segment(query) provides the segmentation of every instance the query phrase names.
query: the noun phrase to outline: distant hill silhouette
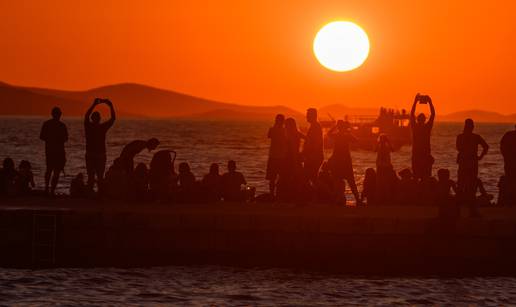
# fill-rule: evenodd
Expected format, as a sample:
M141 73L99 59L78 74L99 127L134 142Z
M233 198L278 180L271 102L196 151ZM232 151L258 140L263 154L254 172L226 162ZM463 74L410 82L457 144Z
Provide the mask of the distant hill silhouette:
M516 114L506 115L494 112L479 110L466 110L464 111L456 112L445 115L438 116L438 121L463 122L467 118L471 118L478 122L506 123L508 122L512 123L516 123Z
M0 82L0 115L31 116L47 116L53 106L59 106L63 109L65 116L82 116L95 97L110 98L115 104L119 115L129 117L183 118L206 119L247 120L252 119L265 119L272 120L277 113L282 113L302 121L304 117L303 113L284 106L249 106L220 102L171 91L133 83L127 83L105 86L84 91L67 91L51 89L15 86ZM479 110L467 110L446 115L438 114L438 121L462 121L469 116L479 122L516 122L516 114L504 115L498 113ZM330 115L334 118L342 118L346 115L353 116L374 116L378 114L378 108L354 108L339 104L334 104L318 108L321 119L328 119Z
M246 106L209 100L171 91L159 89L139 84L124 83L96 88L85 91L67 91L41 88L17 87L4 84L0 84L0 103L2 107L0 111L1 115L48 115L51 106L61 104L66 115L73 116L82 116L95 97L109 98L114 102L118 110L123 114L140 117L175 118L206 118L210 116L214 119L235 119L274 118L275 114L282 112L289 116L299 117L300 113L286 107L280 106L263 107L259 106ZM16 108L5 108L6 101L16 101ZM19 93L14 96L11 92Z

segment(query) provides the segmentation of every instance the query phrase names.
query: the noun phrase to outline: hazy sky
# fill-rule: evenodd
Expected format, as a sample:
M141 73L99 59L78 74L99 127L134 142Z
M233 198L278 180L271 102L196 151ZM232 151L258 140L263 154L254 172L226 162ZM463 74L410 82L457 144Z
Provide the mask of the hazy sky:
M285 104L299 109L336 103L362 107L384 105L407 107L417 91L432 95L439 111L444 112L476 108L508 113L516 113L516 71L516 1L383 1L263 0L205 1L55 0L38 1L0 0L0 80L11 84L66 89L83 89L120 82L136 82L223 101L258 105ZM363 27L371 41L370 56L363 66L352 72L336 73L322 67L312 54L313 37L322 26L333 20L351 20Z

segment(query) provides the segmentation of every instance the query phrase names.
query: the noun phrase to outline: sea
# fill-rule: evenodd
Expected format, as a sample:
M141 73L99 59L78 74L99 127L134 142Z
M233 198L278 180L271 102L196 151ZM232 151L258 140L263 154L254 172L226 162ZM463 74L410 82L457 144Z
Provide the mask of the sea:
M516 278L500 277L445 278L434 276L406 277L390 277L352 276L268 268L244 268L201 266L179 267L164 267L122 269L114 268L30 270L0 269L0 305L88 305L159 306L178 305L269 306L358 305L468 305L495 306L516 304ZM176 167L179 162L188 162L198 179L208 172L210 163L219 163L223 172L228 160L236 160L238 168L245 176L249 185L256 187L259 194L268 191L265 176L268 147L267 131L272 123L263 121L225 121L120 119L116 123L107 136L108 165L119 155L124 145L133 140L155 137L161 141L159 148L177 151ZM0 158L11 157L17 163L24 158L32 163L37 186L43 188L44 156L44 144L39 139L40 128L45 118L28 118L0 117ZM499 150L499 142L504 132L514 129L512 124L480 124L475 129L490 145L489 153L480 163L479 175L488 191L496 197L498 192L497 184L503 172L503 160ZM59 186L59 193L67 193L70 179L80 172L85 173L84 131L81 118L63 118L69 130L69 140L66 145L67 159L65 175ZM432 135L432 153L435 159L434 170L447 167L456 178L456 161L455 138L462 130L462 123L436 123ZM360 189L366 168L375 166L375 153L357 149L352 155L356 178ZM410 166L410 147L406 146L391 155L396 171ZM136 162L148 163L153 154L145 151L136 157Z

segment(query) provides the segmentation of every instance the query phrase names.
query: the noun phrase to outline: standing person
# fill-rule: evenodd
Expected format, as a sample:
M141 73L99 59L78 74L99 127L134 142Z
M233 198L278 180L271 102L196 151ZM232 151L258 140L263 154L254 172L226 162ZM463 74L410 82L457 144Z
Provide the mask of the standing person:
M499 187L499 192L498 203L501 205L516 205L516 129L511 131L506 132L503 136L500 143L500 150L503 156L504 160L504 175L500 178Z
M158 139L152 138L146 141L142 140L136 140L131 142L124 147L121 153L119 158L119 162L122 167L128 175L132 174L134 167L134 157L146 148L150 152L158 147L160 143Z
M303 177L303 168L301 163L300 150L300 144L301 140L305 136L298 130L295 118L288 118L285 120L286 142L286 158L284 163L283 172L280 177L280 183L279 194L284 200L291 201L301 196L301 188L304 182Z
M320 167L324 159L323 146L323 135L321 126L318 121L317 109L313 108L308 108L306 115L307 120L310 124L310 126L306 136L302 154L304 162L304 170L306 181L307 179L312 186L316 186L315 185Z
M332 156L329 158L328 163L332 175L340 186L341 195L340 196L345 203L345 185L342 180L346 180L350 187L355 198L357 205L361 205L361 199L355 182L351 156L349 147L350 143L359 141L348 131L349 127L349 123L339 120L335 126L328 133L328 137L332 138L334 142L334 148Z
M52 119L45 121L41 129L40 137L45 143L46 164L45 179L45 193L53 196L58 183L60 174L64 169L66 161L66 157L64 145L68 140L68 133L66 125L60 121L62 114L60 108L54 107L51 112Z
M92 190L95 182L95 176L97 179L97 188L99 188L104 177L106 162L106 133L114 125L116 114L112 102L109 100L96 98L93 103L87 111L84 118L84 124L86 143L86 166L88 178L87 185L90 190ZM101 103L105 103L110 109L110 119L102 124L101 122L101 115L98 111L93 112L94 108Z
M467 202L470 207L470 214L473 216L479 216L475 204L475 197L477 188L478 170L478 162L488 153L489 146L480 135L473 133L474 127L474 123L472 119L466 119L463 133L457 136L456 143L456 147L458 151L457 161L458 165L458 191L461 201ZM482 148L482 152L478 155L478 150L479 144Z
M391 162L391 153L393 150L392 146L386 134L382 134L378 137L378 141L375 150L377 154L376 164L377 184L376 190L377 194L377 202L382 204L394 201L396 196L395 194L397 182L397 178Z
M506 132L503 136L500 143L500 149L504 159L504 166L505 174L506 178L512 181L516 181L516 129L511 131Z
M285 118L283 114L276 115L274 126L269 129L268 133L268 137L271 141L267 166L266 178L269 182L269 186L270 194L273 198L276 196L276 191L277 181L281 174L285 163L286 153L286 137L284 125Z
M412 132L412 169L415 180L423 180L432 176L432 166L434 162L434 159L431 154L431 147L430 143L431 131L434 123L435 115L435 110L431 97L426 95L421 95L418 93L415 98L411 111L410 118L410 124ZM431 112L429 119L426 122L426 116L422 113L419 114L416 119L415 113L418 102L422 104L428 104Z

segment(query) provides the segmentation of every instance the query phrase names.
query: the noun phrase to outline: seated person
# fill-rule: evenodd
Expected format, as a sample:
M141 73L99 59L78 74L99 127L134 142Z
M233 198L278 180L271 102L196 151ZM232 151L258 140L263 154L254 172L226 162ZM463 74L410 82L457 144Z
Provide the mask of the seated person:
M222 177L219 173L219 165L216 163L211 163L209 173L204 176L201 183L204 194L207 201L220 201L222 194Z
M421 180L418 184L417 192L418 194L417 201L417 205L430 206L435 206L437 203L437 186L438 182L435 177L428 177Z
M132 200L137 201L147 201L148 199L149 176L149 172L146 165L143 163L139 163L134 170L133 175L130 179L130 193L133 195Z
M125 171L127 169L120 158L114 159L114 163L108 170L105 176L102 187L102 196L106 196L107 198L112 199L118 200L127 199L129 186L129 174Z
M15 192L15 180L19 173L16 171L14 161L10 158L5 158L3 162L3 166L0 170L0 197L14 196Z
M236 161L230 160L227 166L229 171L222 176L222 185L223 197L225 201L245 201L247 197L247 194L245 190L242 190L242 185L246 185L247 183L242 173L236 171Z
M84 177L82 173L78 173L71 182L70 189L70 197L75 198L83 198L87 197L89 193L87 185L84 182Z
M178 182L179 184L177 196L178 196L178 201L187 202L191 202L197 200L198 196L196 192L196 180L195 176L191 171L189 164L185 162L179 163L178 172Z
M317 178L315 187L316 191L317 200L322 203L333 203L336 201L337 197L335 189L335 181L331 174L330 170L326 161L321 166L320 171Z
M19 165L18 170L18 175L16 178L16 182L17 190L20 195L30 195L32 190L35 186L34 177L32 172L31 163L26 160L22 160Z
M174 168L175 155L175 152L168 150L160 150L154 154L150 164L149 175L149 189L150 199L158 201L167 201L172 199L174 195L173 193L177 190L177 175ZM173 159L171 153L174 153L174 157Z
M455 182L450 179L450 171L447 169L439 169L437 173L438 177L436 192L436 197L437 203L439 207L439 216L442 217L457 218L460 214L460 209L457 203L455 196L457 192L457 187Z
M416 200L417 190L417 182L414 178L412 173L410 169L407 168L402 170L397 174L400 176L400 180L398 181L397 194L398 203L401 205L414 205Z
M373 168L369 168L367 169L366 169L362 192L361 194L361 198L363 202L366 198L367 200L367 205L375 205L377 204L376 199L376 191L376 185L377 183L376 172Z

